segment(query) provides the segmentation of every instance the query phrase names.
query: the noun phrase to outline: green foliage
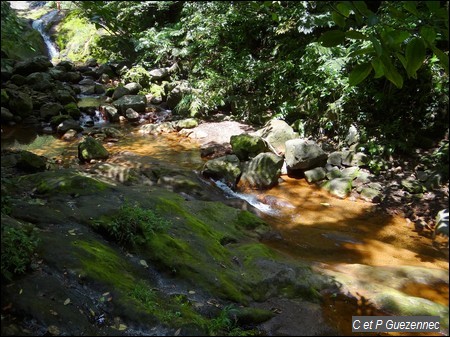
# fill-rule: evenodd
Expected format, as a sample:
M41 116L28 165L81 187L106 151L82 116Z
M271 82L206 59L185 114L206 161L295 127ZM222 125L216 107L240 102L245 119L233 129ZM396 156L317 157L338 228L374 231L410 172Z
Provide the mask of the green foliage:
M98 43L104 33L98 30L84 18L79 15L80 14L78 10L72 10L59 24L57 29L58 33L56 39L56 43L60 51L60 57L69 59L75 62L82 62L93 56L92 50L96 49L98 55L99 53L98 48L94 48ZM106 61L100 54L99 62Z
M171 226L171 223L157 215L156 213L149 209L144 209L136 204L125 203L120 209L118 213L110 219L97 220L92 223L92 226L98 230L102 231L119 243L125 246L132 246L144 244L155 232L159 232Z
M320 40L324 46L331 47L346 43L347 39L353 44L360 47L349 55L358 63L349 74L350 85L356 85L363 81L373 69L375 73L375 78L385 77L398 88L403 88L405 70L407 78L417 79L417 72L424 64L427 58L433 55L438 59L440 65L444 71L448 75L448 49L448 2L431 1L427 2L408 1L384 2L372 11L364 1L343 1L330 4L332 11L332 17L335 23L340 29L328 31L321 36Z
M17 16L14 10L12 10L8 1L1 1L1 42L2 60L4 57L19 60L23 60L27 58L39 55L45 55L45 48L39 33L31 28L28 24L27 21Z
M272 118L285 119L289 124L301 119L303 135L344 138L351 123L365 132L366 140L404 152L422 144L421 139L425 137L436 139L444 134L448 124L448 24L447 3L415 2L266 2L141 2L129 1L119 2L87 1L78 3L84 16L110 32L98 44L110 50L109 57L125 57L146 69L172 65L176 62L180 66L177 72L171 74L171 80L187 80L192 90L184 96L176 108L180 114L207 114L219 111L228 112L241 120L261 124Z
M38 240L32 230L33 229L24 226L18 227L5 224L1 228L1 270L2 276L9 280L13 279L13 275L21 274L25 273L27 267L30 263L34 252L38 244Z
M122 74L122 80L126 83L130 82L134 82L138 83L144 88L148 88L150 84L150 76L148 72L144 67L140 66L135 66L133 67Z

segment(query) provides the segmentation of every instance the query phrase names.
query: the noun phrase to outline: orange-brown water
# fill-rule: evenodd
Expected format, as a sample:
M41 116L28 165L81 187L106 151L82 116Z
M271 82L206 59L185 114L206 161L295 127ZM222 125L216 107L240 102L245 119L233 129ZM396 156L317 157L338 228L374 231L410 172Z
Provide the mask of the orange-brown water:
M414 225L400 216L390 216L377 209L374 204L361 201L343 200L332 196L327 192L307 183L304 179L297 179L282 175L283 182L268 191L247 191L263 201L273 204L273 208L278 210L278 215L260 214L265 220L281 233L282 240L272 240L265 243L278 251L300 260L310 262L320 269L343 272L356 278L360 276L350 267L356 265L381 266L413 266L448 271L448 257L433 246L428 232L421 234L414 231ZM130 132L117 142L104 145L112 155L109 161L115 161L138 168L159 161L190 169L199 169L204 162L199 153L198 144L188 139L172 135L145 136ZM360 298L344 296L325 296L324 315L344 334L351 334L351 316L356 315L381 315L366 296L364 289L360 289ZM44 145L37 146L27 145L18 146L41 155L76 162L78 141L68 143L49 136L37 139ZM449 293L448 283L432 285L420 284L411 282L404 285L400 290L407 294L428 299L448 306ZM124 162L123 153L130 153L136 156Z

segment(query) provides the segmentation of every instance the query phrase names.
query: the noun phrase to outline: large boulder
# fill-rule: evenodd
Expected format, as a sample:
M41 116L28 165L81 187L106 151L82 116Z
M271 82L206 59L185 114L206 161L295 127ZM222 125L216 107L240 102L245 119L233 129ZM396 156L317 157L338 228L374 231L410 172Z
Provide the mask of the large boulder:
M260 153L250 161L244 164L243 170L239 185L252 188L263 189L272 187L278 183L278 180L281 174L281 169L284 162L283 158L276 155L270 152Z
M42 156L39 156L31 152L27 151L21 151L19 157L17 161L17 167L23 170L31 173L34 172L44 171L46 168L46 158Z
M285 122L281 120L271 120L261 129L253 134L262 138L270 145L271 151L273 151L280 155L285 153L285 145L286 141L298 138L298 133L294 132L293 128Z
M53 88L52 79L52 78L48 73L40 72L36 72L31 74L30 74L26 77L27 83L31 88L37 91L45 91L49 90Z
M286 152L285 156L288 169L295 170L299 169L306 170L325 165L327 158L326 154L318 144L313 141L301 139L294 139L286 142Z
M229 186L229 187L234 188L236 185L240 175L241 175L240 162L236 155L228 155L221 157L210 160L203 165L202 173L205 177L209 177L223 182Z
M22 117L26 117L32 113L33 107L33 102L31 97L27 94L23 92L12 90L6 90L9 98L9 108L11 112L15 115Z
M88 136L78 145L78 157L81 162L88 162L94 159L107 159L109 156L109 152L105 149L101 143L92 137Z
M115 100L116 100L126 95L128 95L132 94L129 89L123 86L118 86L114 91L112 95L112 99ZM133 94L135 94L134 92Z
M33 58L19 62L14 66L13 72L16 74L24 75L25 76L35 72L45 72L51 67L53 67L53 65L46 56L38 56Z
M40 108L40 115L43 119L47 121L51 119L54 115L55 116L59 115L63 108L62 104L50 102L45 104Z
M238 135L234 135L230 137L230 143L232 147L233 151L240 160L245 161L252 158L256 156L260 153L268 151L268 149L261 137L253 136L246 134L242 134Z
M147 103L146 97L143 95L124 95L112 103L119 111L120 113L124 114L127 109L130 108L138 112L145 112L145 110Z

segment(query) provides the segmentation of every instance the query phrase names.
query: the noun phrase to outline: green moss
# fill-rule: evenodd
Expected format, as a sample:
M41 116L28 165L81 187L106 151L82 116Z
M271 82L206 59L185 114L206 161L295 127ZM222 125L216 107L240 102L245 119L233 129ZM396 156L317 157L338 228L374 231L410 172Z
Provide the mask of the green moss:
M244 210L245 211L240 211L238 214L237 221L237 225L240 227L251 230L256 228L260 226L266 226L267 228L267 224L262 220L253 214L248 211Z
M78 240L73 242L73 246L79 249L75 252L79 258L86 276L123 292L129 292L134 288L136 281L131 272L128 262L124 259L112 249L105 245L93 240L87 241Z
M112 185L110 185L102 181L79 172L70 169L68 170L50 171L23 176L18 179L19 183L24 184L29 184L36 188L36 192L42 194L52 194L57 193L73 195L87 195L100 192L105 190Z
M63 58L67 58L74 62L83 62L91 57L91 50L96 43L101 34L95 27L94 25L90 23L85 19L79 16L78 12L76 10L69 13L61 22L57 27L56 42L60 50L60 56Z

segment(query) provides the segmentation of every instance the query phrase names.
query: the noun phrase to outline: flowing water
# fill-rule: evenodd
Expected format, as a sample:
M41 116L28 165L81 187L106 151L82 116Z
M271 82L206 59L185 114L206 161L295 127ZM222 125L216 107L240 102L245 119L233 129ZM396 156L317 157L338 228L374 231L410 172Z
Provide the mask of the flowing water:
M413 224L401 217L388 215L378 210L374 204L357 200L341 199L332 196L327 192L309 184L303 179L282 176L282 181L278 186L266 191L249 190L243 191L233 191L223 184L216 182L217 186L222 189L225 196L243 199L260 210L259 216L271 225L281 235L273 239L266 239L264 243L281 253L302 261L308 261L317 271L334 276L344 275L349 279L359 281L347 284L348 295L340 294L325 298L324 307L324 315L345 334L351 334L350 321L352 315L383 315L371 304L370 299L373 294L367 285L377 282L385 287L387 282L396 289L406 294L431 300L437 303L448 305L448 283L422 283L412 279L407 281L408 270L400 268L425 268L431 271L448 273L448 258L433 246L429 237L415 232ZM119 163L138 168L156 161L192 170L199 170L205 161L200 156L198 145L195 141L174 134L150 135L142 135L132 128L122 129L126 136L116 142L105 144L112 155L110 161L124 153L133 154L133 159L126 163L122 159ZM22 148L52 158L61 158L72 163L76 163L78 139L72 142L65 142L52 136L37 135L23 144L6 140L5 146Z
M59 52L56 45L52 40L46 28L46 27L54 18L58 13L57 9L50 12L44 15L39 19L32 22L32 27L40 33L44 41L47 48L50 60L59 56Z

